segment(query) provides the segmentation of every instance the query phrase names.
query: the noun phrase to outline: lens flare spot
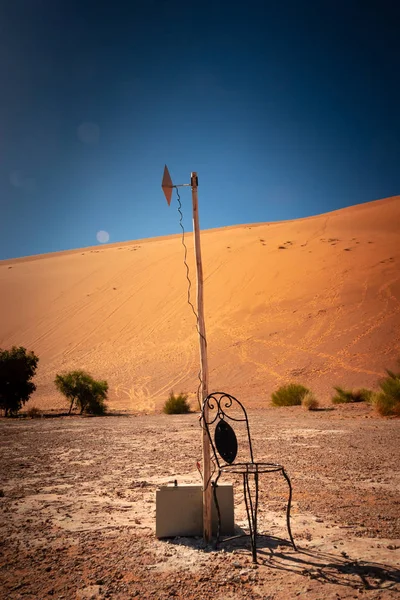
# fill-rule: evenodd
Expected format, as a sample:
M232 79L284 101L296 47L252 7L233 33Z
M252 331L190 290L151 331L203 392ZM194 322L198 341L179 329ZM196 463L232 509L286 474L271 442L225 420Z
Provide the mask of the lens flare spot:
M80 141L86 144L91 145L97 144L99 142L100 134L100 127L95 123L89 122L81 123L77 129L77 134Z
M110 237L109 233L107 231L101 230L97 232L96 237L99 243L106 243L109 241Z
M36 187L36 183L34 178L27 176L20 170L16 170L11 172L9 177L11 185L16 188L26 191L30 192L35 191Z

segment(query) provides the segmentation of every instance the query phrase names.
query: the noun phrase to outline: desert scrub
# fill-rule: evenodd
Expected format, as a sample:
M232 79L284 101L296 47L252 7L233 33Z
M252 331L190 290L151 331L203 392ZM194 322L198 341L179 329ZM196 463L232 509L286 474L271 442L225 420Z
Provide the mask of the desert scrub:
M370 390L363 388L355 390L346 390L338 386L334 387L336 394L332 398L332 403L335 404L348 403L365 402L369 402L372 400L373 392Z
M82 370L78 370L62 374L57 374L55 380L55 384L58 390L70 401L69 414L71 414L74 404L80 409L80 415L84 412L94 415L105 415L107 408L105 402L107 398L108 389L108 385L107 381L101 380L96 380L88 373Z
M288 406L301 405L303 399L306 394L310 392L307 388L300 384L292 383L280 387L280 388L271 395L272 403L275 406Z
M305 395L303 397L301 403L302 407L306 410L312 411L317 409L319 407L319 403L312 391L307 391Z
M39 359L32 351L28 352L24 347L18 347L14 346L9 350L4 350L0 348L0 409L4 411L4 416L16 416L23 406L29 399L32 393L36 390L36 386L32 380L35 375Z
M381 391L376 394L373 398L373 402L378 413L383 416L400 416L400 373L395 373L391 371L387 370L388 376L380 381L379 384Z
M33 406L28 409L26 414L28 418L32 418L32 419L36 418L40 418L42 417L42 413L40 409L34 406Z
M166 401L163 408L163 412L166 414L185 414L190 413L190 406L187 400L187 394L180 393L176 397L172 391L170 395Z

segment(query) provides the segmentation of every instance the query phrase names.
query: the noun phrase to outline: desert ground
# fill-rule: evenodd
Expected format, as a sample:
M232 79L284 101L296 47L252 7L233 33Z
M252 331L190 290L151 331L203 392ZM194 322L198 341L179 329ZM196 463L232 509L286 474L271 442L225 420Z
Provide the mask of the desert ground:
M247 406L268 406L271 392L282 383L297 381L311 387L321 402L329 404L333 384L351 387L374 387L386 368L393 368L400 353L400 197L392 197L305 219L225 228L202 232L205 309L211 389L226 390L243 400ZM179 235L0 262L0 348L21 345L36 352L40 360L36 380L38 390L29 403L43 409L65 407L65 400L54 390L54 375L67 369L85 369L110 384L109 403L112 408L134 412L159 410L170 390L188 392L195 404L199 355L195 318L187 302L187 281ZM195 301L195 274L192 235L187 235L188 253Z
M1 498L0 595L1 599L74 598L214 599L221 600L245 599L283 600L304 597L314 600L356 598L390 600L400 597L400 521L399 420L378 418L371 407L357 403L309 413L300 407L251 409L249 415L256 459L284 463L293 485L292 530L299 551L291 548L285 526L286 485L278 475L262 477L259 527L264 536L259 538L259 564L253 568L248 538L222 544L216 552L213 545L205 546L201 538L178 538L158 541L155 536L155 492L158 486L174 482L201 484L195 462L202 457L198 414L138 416L118 414L106 417L61 417L1 421ZM236 527L245 529L247 523L241 487L234 482Z

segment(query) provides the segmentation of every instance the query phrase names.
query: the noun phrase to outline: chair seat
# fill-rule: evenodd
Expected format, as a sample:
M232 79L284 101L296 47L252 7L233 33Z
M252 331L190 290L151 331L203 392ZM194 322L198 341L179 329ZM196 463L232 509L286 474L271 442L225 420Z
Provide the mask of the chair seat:
M283 465L278 464L274 463L254 462L247 463L237 463L224 465L219 468L220 473L225 472L241 474L245 473L252 474L256 474L267 473L272 472L283 471L284 469Z

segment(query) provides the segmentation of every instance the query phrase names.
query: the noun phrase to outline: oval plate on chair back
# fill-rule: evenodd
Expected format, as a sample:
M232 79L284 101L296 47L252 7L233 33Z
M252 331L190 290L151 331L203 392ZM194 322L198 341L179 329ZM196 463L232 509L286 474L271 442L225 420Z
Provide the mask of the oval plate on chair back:
M231 464L233 463L236 457L238 449L238 445L236 435L233 429L226 421L221 419L215 429L215 444L219 454L226 463Z

